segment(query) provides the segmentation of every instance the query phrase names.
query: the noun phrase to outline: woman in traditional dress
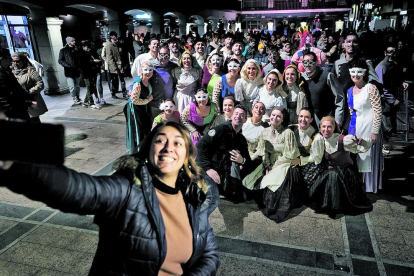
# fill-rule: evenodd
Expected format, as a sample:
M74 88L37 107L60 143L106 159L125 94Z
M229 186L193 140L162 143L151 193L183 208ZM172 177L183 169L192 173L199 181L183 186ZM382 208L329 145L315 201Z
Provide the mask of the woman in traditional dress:
M253 157L257 149L257 146L259 141L259 137L262 132L265 128L269 127L268 123L262 122L262 118L265 113L265 105L261 102L257 102L253 105L252 112L252 117L247 118L246 122L244 123L242 128L242 132L247 141L248 145L249 153L250 157Z
M239 79L240 63L237 59L233 58L229 60L227 67L228 67L228 73L222 76L217 82L214 87L213 92L212 100L216 105L217 109L221 109L223 102L224 97L229 96L233 96L234 98L235 93L234 89L237 80Z
M340 134L333 117L328 116L322 118L320 122L320 130L324 140L324 157L322 161L325 170L309 188L309 197L310 203L315 205L316 210L320 212L325 212L334 215L340 212L364 212L372 210L372 206L364 191L356 168L350 156L350 152L356 153L361 152L365 152L369 150L371 143L358 138L352 135L345 136Z
M324 169L321 163L324 153L324 145L323 138L315 128L311 125L314 119L313 115L309 108L305 107L299 113L298 120L298 124L290 125L289 128L294 132L300 153L300 157L296 158L291 161L291 165L295 167L299 165L306 186L309 187L320 175Z
M215 116L214 121L209 125L208 129L206 127L205 132L206 132L210 129L219 125L226 122L231 120L236 104L236 102L233 96L228 96L223 99L223 106L222 108L223 112Z
M175 95L175 99L174 99L177 104L177 109L181 114L184 109L188 105L193 102L195 92L200 85L201 81L201 71L198 69L193 67L194 61L192 56L189 51L184 51L179 62L180 66L173 69L172 74L174 81L176 89Z
M283 84L283 79L280 73L277 69L273 69L265 76L263 85L259 86L253 91L251 96L251 100L253 104L260 101L265 105L265 113L262 120L269 123L269 118L271 110L276 106L287 108L287 104L285 99L287 95L283 90L278 90L281 92L279 93L277 88Z
M250 111L252 108L251 96L254 89L260 85L263 85L263 80L261 76L261 72L259 63L255 59L250 59L246 61L246 62L241 71L241 78L236 81L235 92L235 99L243 106Z
M370 140L374 143L370 150L364 153L358 153L357 158L357 163L359 172L363 173L363 181L365 184L365 191L370 192L377 193L378 189L382 189L382 173L384 166L384 159L382 151L383 145L381 127L381 119L382 115L381 98L378 90L375 85L367 83L368 69L366 62L363 60L356 59L349 62L349 68L351 78L355 85L348 90L348 105L350 109L351 117L348 134L354 135L365 140Z
M300 78L300 72L294 64L290 64L285 68L284 73L284 78L285 82L275 90L281 95L284 95L287 103L287 111L289 112L290 118L289 124L295 124L298 120L298 115L300 110L304 107L309 107L310 101L308 101L308 97L303 85L304 83Z
M264 189L263 200L264 207L262 211L265 216L277 222L283 221L289 214L292 209L298 207L302 204L302 200L303 194L306 189L302 183L299 167L291 167L291 161L300 156L294 133L288 128L286 122L289 116L285 108L275 106L272 111L270 118L270 128L265 128L260 136L256 152L254 155L254 159L258 156L263 156L263 168L265 172L269 172L261 179L260 185L260 189Z
M123 111L126 118L126 144L130 154L138 153L139 145L151 130L151 119L148 110L147 105L153 98L152 91L152 87L149 81L153 74L153 65L149 62L144 62L142 65L142 74L133 81L133 88L130 93L130 97L124 107Z
M195 96L196 101L188 105L183 111L180 119L183 125L185 125L190 132L194 145L201 139L204 134L205 130L208 126L213 120L215 116L215 104L210 101L208 94L205 88L197 89Z
M174 111L176 106L174 100L170 99L169 99L164 100L159 107L159 109L164 112L160 114L156 117L155 117L153 122L152 129L153 129L159 124L165 122L174 122L179 123L180 121L180 114L178 111Z
M206 63L203 68L203 74L201 86L203 87L207 87L207 91L209 95L209 98L212 99L213 91L214 87L217 82L221 77L224 74L221 70L223 63L223 57L220 53L216 53L212 55L207 57Z
M269 124L263 121L262 118L265 113L265 105L261 102L254 102L252 111L252 117L247 118L246 122L243 124L242 131L243 135L246 139L248 145L248 149L250 157L252 158L252 162L250 166L249 172L243 180L243 185L247 188L251 190L255 189L255 184L258 178L263 175L263 166L260 166L262 162L262 158L258 158L255 155L259 141L259 137L265 128L269 127ZM256 158L253 160L254 156ZM260 197L260 201L262 200Z

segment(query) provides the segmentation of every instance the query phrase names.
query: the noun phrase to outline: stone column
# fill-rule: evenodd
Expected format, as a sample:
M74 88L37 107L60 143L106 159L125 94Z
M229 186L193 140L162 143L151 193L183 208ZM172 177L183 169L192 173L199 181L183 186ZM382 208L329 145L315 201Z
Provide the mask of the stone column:
M186 32L186 30L187 24L184 22L179 22L178 26L179 28L179 34L180 36L185 35L189 32Z
M207 31L208 27L208 23L205 22L204 25L204 33L207 33L208 29Z
M198 27L198 34L201 36L203 36L205 32L204 23L199 24L197 25Z
M38 51L40 56L40 60L44 67L45 74L43 79L45 87L44 92L46 95L59 94L64 94L69 92L69 90L63 68L58 62L60 49L63 48L61 32L61 25L63 21L56 18L49 17L45 19L36 19L31 21L31 25L35 34Z

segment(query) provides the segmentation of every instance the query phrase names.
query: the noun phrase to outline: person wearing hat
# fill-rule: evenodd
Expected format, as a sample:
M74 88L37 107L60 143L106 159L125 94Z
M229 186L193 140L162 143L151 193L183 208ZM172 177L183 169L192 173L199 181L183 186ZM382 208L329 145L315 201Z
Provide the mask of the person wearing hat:
M262 44L260 44L254 58L260 65L262 70L262 68L263 68L269 63L268 58L266 53L266 49L264 45Z
M76 47L76 43L75 38L67 36L66 43L65 47L60 50L59 55L58 63L64 67L64 73L67 80L68 87L74 102L74 104L81 104L82 102L80 99L80 73L81 73L79 65L79 52Z
M226 33L224 36L224 47L220 48L220 47L210 53L210 56L218 51L220 51L222 55L223 55L225 60L227 59L227 56L232 54L232 47L234 43L234 35L230 33Z
M181 58L181 50L180 52L181 46L180 48L181 43L179 39L175 37L171 37L168 42L168 46L170 51L170 61L171 61L178 65L179 61Z
M206 49L206 43L205 39L201 38L197 38L195 41L194 46L195 53L193 55L196 61L194 65L195 68L203 69L205 62L207 58Z

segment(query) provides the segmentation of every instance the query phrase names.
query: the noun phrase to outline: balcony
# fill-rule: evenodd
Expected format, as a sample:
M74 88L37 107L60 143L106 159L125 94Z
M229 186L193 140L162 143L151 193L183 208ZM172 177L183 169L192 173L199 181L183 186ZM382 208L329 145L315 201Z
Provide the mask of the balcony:
M313 9L323 9L344 8L348 8L349 6L348 0L300 0L302 1L296 0L243 0L243 6L242 10L246 11L251 10L290 10Z

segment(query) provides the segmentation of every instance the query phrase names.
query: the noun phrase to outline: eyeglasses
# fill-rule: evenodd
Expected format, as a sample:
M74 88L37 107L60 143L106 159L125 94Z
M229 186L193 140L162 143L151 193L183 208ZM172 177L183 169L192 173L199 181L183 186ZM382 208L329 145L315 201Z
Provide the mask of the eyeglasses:
M195 95L196 100L201 101L208 99L208 93L205 93L201 94ZM200 90L203 91L205 90Z
M349 71L351 76L363 76L365 74L366 70L366 69L354 67L355 68L350 68Z
M159 58L162 59L166 59L170 57L170 54L168 53L159 53Z
M237 70L240 66L239 64L235 63L229 63L227 66L229 70Z
M387 50L386 53L390 55L395 53L395 50Z
M304 67L313 67L316 63L315 61L311 60L305 60L302 62Z
M21 60L12 60L12 63L20 63Z

